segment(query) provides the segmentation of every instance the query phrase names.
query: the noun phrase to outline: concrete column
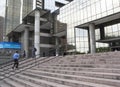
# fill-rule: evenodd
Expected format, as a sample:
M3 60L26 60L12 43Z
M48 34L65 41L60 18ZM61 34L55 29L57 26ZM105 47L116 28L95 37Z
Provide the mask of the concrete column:
M36 58L40 57L40 12L41 11L37 10L35 12L35 18L34 31L34 45L37 50L36 53Z
M89 49L88 53L90 53L90 48L91 50L90 45L90 38L89 27L88 29L88 40L89 44L88 42Z
M29 37L28 39L29 35L29 27L27 27L24 32L24 49L26 54L26 58L28 58L29 54Z
M58 56L59 56L59 41L58 43L59 39L58 41L59 37L56 37L55 39L56 51L55 55ZM55 14L54 17L54 33L57 33L58 32L57 29L58 28L57 23L57 14Z
M58 37L56 37L56 56L59 56L59 48Z
M100 39L105 39L105 35L104 26L101 25L100 28Z
M95 26L92 22L90 25L89 23L89 29L90 41L90 53L95 53L96 49L96 45L95 36Z

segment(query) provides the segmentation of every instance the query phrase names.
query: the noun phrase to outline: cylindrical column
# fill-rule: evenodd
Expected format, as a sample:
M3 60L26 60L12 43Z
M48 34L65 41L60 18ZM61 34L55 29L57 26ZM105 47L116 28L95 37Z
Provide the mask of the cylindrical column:
M58 56L59 56L59 45L58 41L59 37L56 37L55 40L56 50L55 55ZM58 29L57 22L57 14L55 14L54 17L54 33L57 33L58 32L57 27Z
M90 41L90 51L91 53L95 53L96 52L96 48L95 35L95 26L92 22L90 25L89 23L89 29Z
M100 40L105 39L105 35L104 26L100 25L99 29L100 27L100 39L102 39Z
M59 56L59 48L58 37L56 37L56 56Z
M34 32L34 47L37 49L36 54L36 58L39 57L40 57L40 12L41 11L37 10L35 12L35 20L34 29L35 27Z
M24 57L28 58L29 53L28 48L29 44L28 43L29 39L28 41L29 33L29 27L27 27L24 32L24 48L25 54L26 56Z

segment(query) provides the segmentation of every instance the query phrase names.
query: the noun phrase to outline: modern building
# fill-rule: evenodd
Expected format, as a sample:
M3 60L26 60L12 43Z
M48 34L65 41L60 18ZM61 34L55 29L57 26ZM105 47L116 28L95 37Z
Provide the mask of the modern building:
M3 41L4 31L4 17L0 16L0 41Z
M7 16L6 26L7 24L6 33L9 41L17 42L21 42L22 44L22 50L25 50L27 57L31 56L32 52L32 48L34 45L37 49L36 55L39 56L43 56L44 52L46 56L55 55L61 55L65 52L70 53L88 53L86 52L94 53L99 51L104 50L108 51L110 49L115 50L115 49L119 50L120 44L120 37L119 39L120 33L120 0L67 0L60 2L62 1L57 0L52 3L53 2L46 3L49 0L7 0ZM54 6L49 7L50 3Z
M116 50L114 49L120 50L118 49L120 46L119 40L120 32L120 0L73 0L72 2L66 5L60 9L60 13L57 17L58 20L63 23L66 23L67 27L67 44L75 46L75 49L69 50L67 51L74 51L74 50L81 53L88 53L86 52L94 53L103 50L108 51L109 49L112 50Z
M54 36L53 21L54 19L52 14L50 10L51 9L45 9L44 6L45 5L44 0L11 0L12 1L7 0L6 11L7 9L6 18L7 18L6 25L6 34L8 38L8 41L15 42L21 42L22 44L22 50L26 52L26 56L29 57L32 55L32 50L33 46L35 46L37 50L36 55L38 56L42 56L44 52L46 56L53 55L55 55L55 42L56 36Z

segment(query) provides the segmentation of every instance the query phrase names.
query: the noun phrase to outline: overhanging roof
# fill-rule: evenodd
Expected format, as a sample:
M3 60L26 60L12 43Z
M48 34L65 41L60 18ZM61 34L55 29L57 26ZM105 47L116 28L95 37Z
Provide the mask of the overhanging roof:
M44 9L39 9L40 13L40 16L42 16L46 14L46 13L50 11L50 10L45 9L43 10ZM35 9L33 10L24 17L23 19L27 17L28 16L35 16L35 11L38 9Z
M51 27L51 23L49 22L47 22L39 27L42 29L46 29L49 30Z
M16 32L20 32L24 31L24 29L28 28L31 32L34 28L34 26L30 24L20 24L20 25L16 27L13 31Z
M28 28L30 32L31 31L34 30L34 25L28 24L21 24L19 25L12 31L16 32L20 32L24 31L24 29ZM50 29L51 25L50 21L49 23L48 21L47 23L41 26L40 25L41 29Z
M62 31L62 32L57 33L52 36L60 37L65 36L66 36L66 31Z
M102 18L91 21L87 22L88 23L81 24L75 27L78 28L88 29L90 23L94 23L96 26L97 27L101 26L99 25L105 26L114 25L112 24L120 23L120 12L116 13L115 13L111 15L103 17Z
M23 20L27 20L28 19L28 17L31 17L31 20L26 21L29 22L28 24L24 24L24 23L19 24L13 31L11 31L9 34L13 32L22 32L25 28L28 28L31 32L34 28L33 24L31 24L31 21L35 21L33 19L35 15L35 11L36 9L32 11L24 17ZM42 16L46 14L49 12L49 10L42 10L42 9L39 9L40 12L40 16ZM43 21L42 18L40 20L42 20ZM30 24L29 24L30 23Z
M55 1L55 6L59 7L63 7L65 4L61 2Z
M96 42L108 43L116 41L120 41L120 37L116 38L114 38L101 40L97 40Z

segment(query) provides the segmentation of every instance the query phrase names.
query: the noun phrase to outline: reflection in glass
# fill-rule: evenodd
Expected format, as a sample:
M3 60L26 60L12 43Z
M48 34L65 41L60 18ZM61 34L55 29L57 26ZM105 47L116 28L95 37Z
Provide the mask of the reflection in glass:
M108 16L112 14L120 11L120 0L74 0L74 1L65 6L60 9L60 14L58 20L60 20L62 22L67 24L67 42L70 43L75 43L73 37L74 39L74 35L76 38L76 50L81 52L86 51L88 51L89 48L88 43L89 43L88 40L88 31L83 29L76 29L75 35L74 34L74 27L78 25L84 24L85 23L89 23L89 22L103 17ZM115 25L105 26L104 25L105 35L106 36L120 36L120 24ZM105 47L103 46L107 47L109 45L106 43L101 43L95 42L97 43L96 47ZM96 40L99 40L100 38L100 30L98 29L95 30L96 34L95 33L96 37Z

